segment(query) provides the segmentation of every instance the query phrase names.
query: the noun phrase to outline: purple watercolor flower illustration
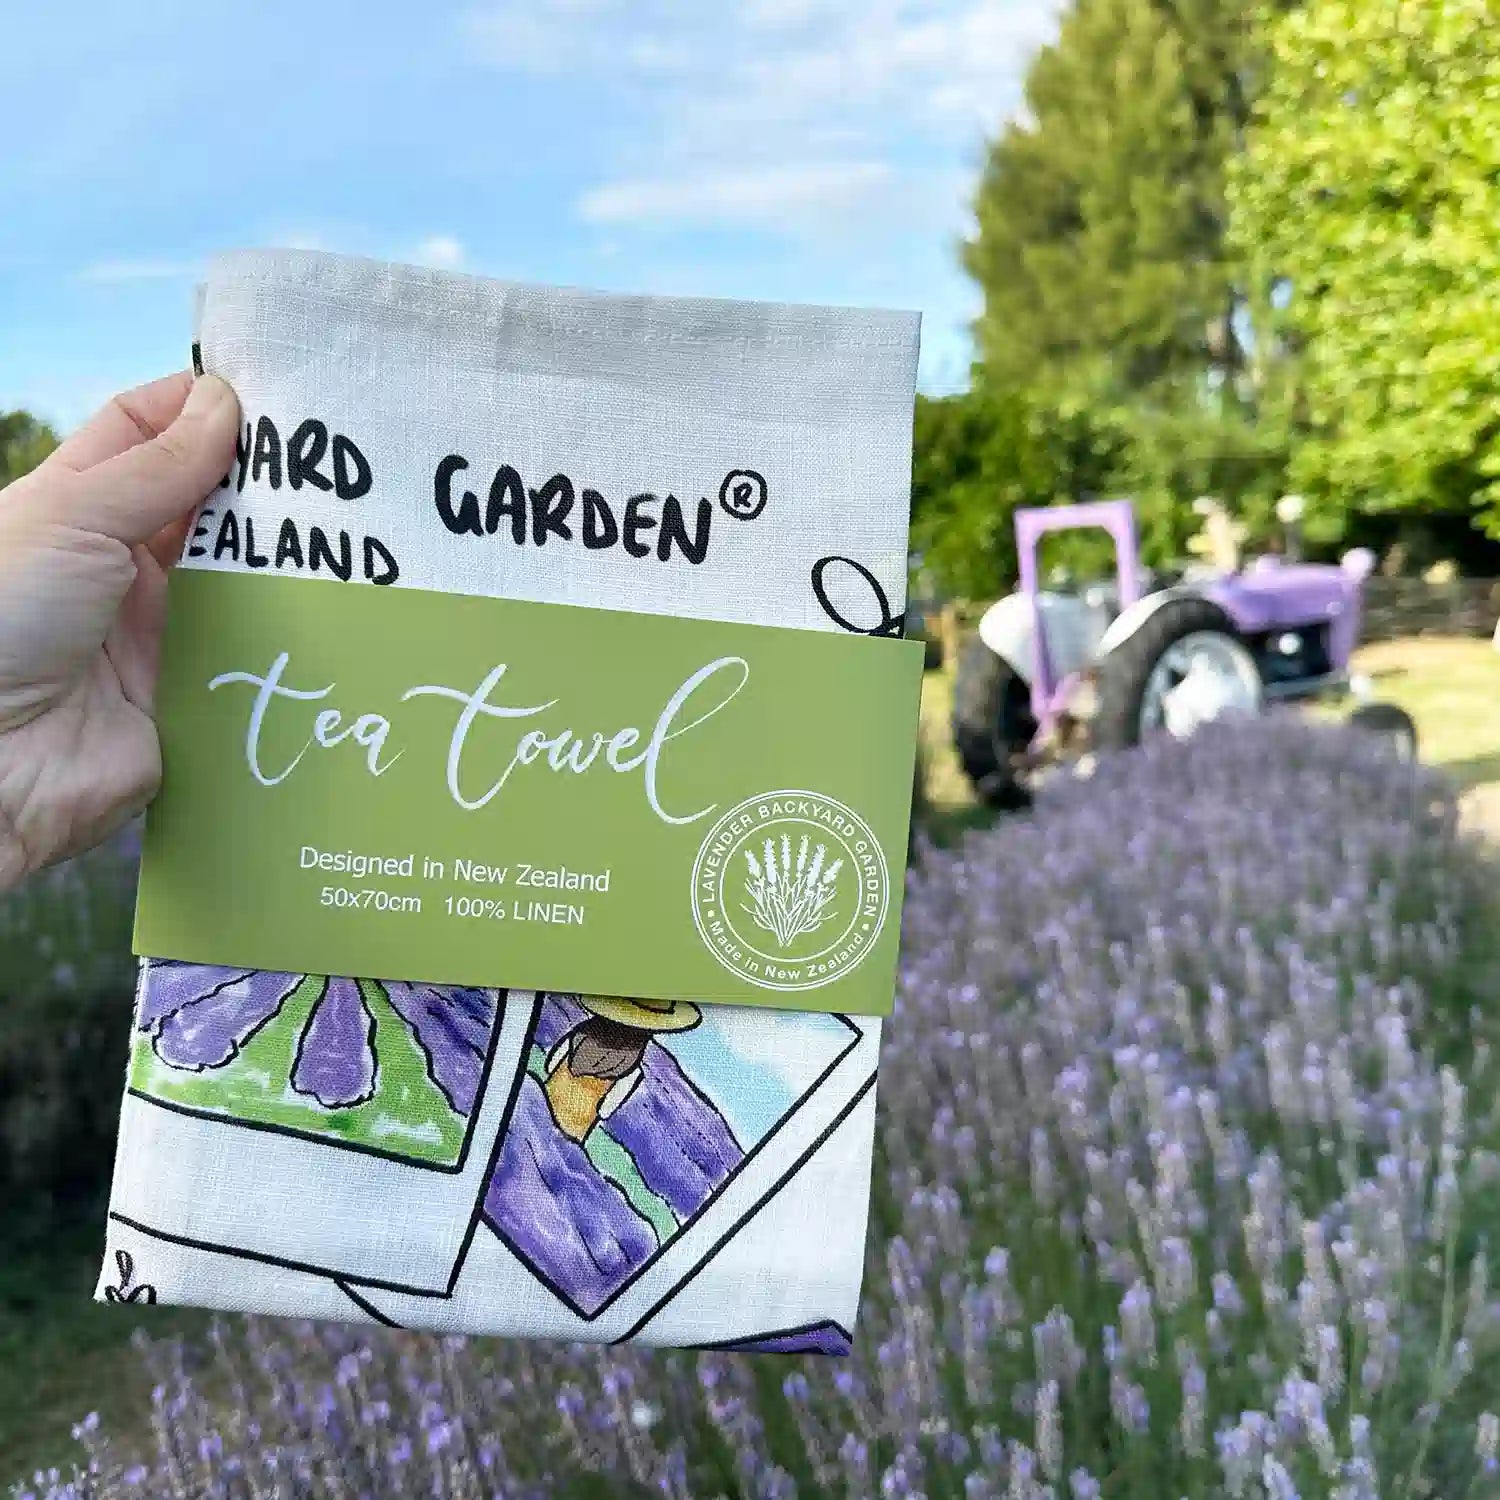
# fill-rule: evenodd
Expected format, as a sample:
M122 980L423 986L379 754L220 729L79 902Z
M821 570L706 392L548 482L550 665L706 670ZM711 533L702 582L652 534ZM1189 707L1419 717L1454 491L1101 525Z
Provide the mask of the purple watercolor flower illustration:
M366 1006L357 981L329 977L300 1038L291 1080L294 1091L314 1097L328 1109L352 1107L373 1097L377 1085L378 1067L375 1049L375 1020Z
M698 1025L698 1007L673 1005L656 1017L643 1002L551 995L543 1002L531 1067L521 1081L516 1109L486 1194L485 1215L490 1225L562 1298L592 1316L696 1215L745 1158L745 1150L720 1110L693 1082L671 1049L674 1028Z
M393 1126L407 1128L414 1140L447 1120L466 1121L475 1107L499 1012L498 991L227 968L172 961L151 961L143 974L137 1016L139 1043L133 1076L144 1092L188 1105L221 1110L252 1122L316 1127L317 1111L333 1115L371 1105L382 1118L368 1145ZM343 1138L359 1139L346 1127Z
M153 1050L169 1066L197 1071L222 1067L234 1059L248 1039L281 1008L288 995L302 983L303 975L233 970L175 962L151 963L144 979L137 1025L152 1035Z
M458 1114L471 1114L482 1077L484 1061L498 1017L497 992L487 989L443 987L403 982L384 982L380 987L425 1055L430 1074Z
M780 1331L704 1346L704 1352L714 1351L739 1353L798 1354L814 1353L835 1357L847 1357L852 1349L852 1335L836 1321L826 1319L811 1323L801 1328Z

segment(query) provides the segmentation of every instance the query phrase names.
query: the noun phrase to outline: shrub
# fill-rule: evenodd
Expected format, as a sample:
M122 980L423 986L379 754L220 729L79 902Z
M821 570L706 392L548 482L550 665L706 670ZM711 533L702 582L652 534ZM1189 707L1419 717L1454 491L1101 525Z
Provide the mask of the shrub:
M1478 1005L1489 991L1487 862L1461 838L1448 785L1341 731L1269 721L1148 747L1046 791L1036 812L922 856L910 876L899 992L883 1059L877 1171L862 1322L848 1363L487 1343L257 1322L220 1332L210 1352L163 1342L148 1351L157 1383L152 1451L133 1468L95 1424L80 1427L88 1472L38 1486L50 1496L697 1495L1166 1500L1493 1494L1500 1423L1479 1407L1498 1360L1483 1241L1496 1216L1496 1074Z
M130 948L136 841L127 836L89 855L43 873L0 902L0 1196L5 1201L4 1230L7 1237L45 1225L58 1204L95 1199L108 1183L118 1119L119 1088L124 1072L134 969Z

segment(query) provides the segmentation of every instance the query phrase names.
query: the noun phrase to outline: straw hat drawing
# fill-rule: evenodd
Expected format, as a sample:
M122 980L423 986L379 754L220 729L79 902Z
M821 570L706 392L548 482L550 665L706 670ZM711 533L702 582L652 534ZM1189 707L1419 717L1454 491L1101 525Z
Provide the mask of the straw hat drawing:
M701 1023L702 1015L700 1007L691 1001L629 998L594 995L577 995L577 1003L592 1015L647 1032L672 1032L692 1029Z
M691 1030L703 1020L700 1007L690 1001L642 999L578 994L575 1001L588 1015L557 1041L547 1056L545 1093L559 1129L581 1144L600 1121L607 1119L626 1102L644 1076L643 1061L647 1048L655 1035Z

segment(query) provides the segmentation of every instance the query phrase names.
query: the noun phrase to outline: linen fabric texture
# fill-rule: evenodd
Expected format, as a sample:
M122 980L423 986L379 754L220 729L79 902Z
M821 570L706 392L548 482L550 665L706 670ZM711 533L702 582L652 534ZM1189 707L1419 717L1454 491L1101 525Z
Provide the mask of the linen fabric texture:
M247 971L149 959L141 967L100 1297L384 1323L467 1333L845 1353L855 1324L868 1208L880 1021L807 1012L679 1003L663 1025L587 996ZM219 257L198 293L195 349L203 367L231 382L242 403L241 455L195 525L182 566L274 573L808 629L898 634L907 567L907 511L918 320L911 314L561 291L308 252L268 251ZM473 490L482 511L491 477L505 463L531 491L564 474L575 488L567 535L510 524L456 530L438 514L433 467L443 454L464 456L451 497ZM630 496L678 497L681 526L624 526ZM261 872L249 870L224 901L253 901ZM584 546L583 489L599 497Z

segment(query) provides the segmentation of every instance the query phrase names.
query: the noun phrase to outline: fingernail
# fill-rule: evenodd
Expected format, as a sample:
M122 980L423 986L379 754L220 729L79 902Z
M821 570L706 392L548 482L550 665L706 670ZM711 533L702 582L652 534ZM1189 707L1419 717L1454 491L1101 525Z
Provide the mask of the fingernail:
M226 402L232 402L236 400L232 388L219 377L205 373L195 380L183 409L183 415L190 417L206 417Z

